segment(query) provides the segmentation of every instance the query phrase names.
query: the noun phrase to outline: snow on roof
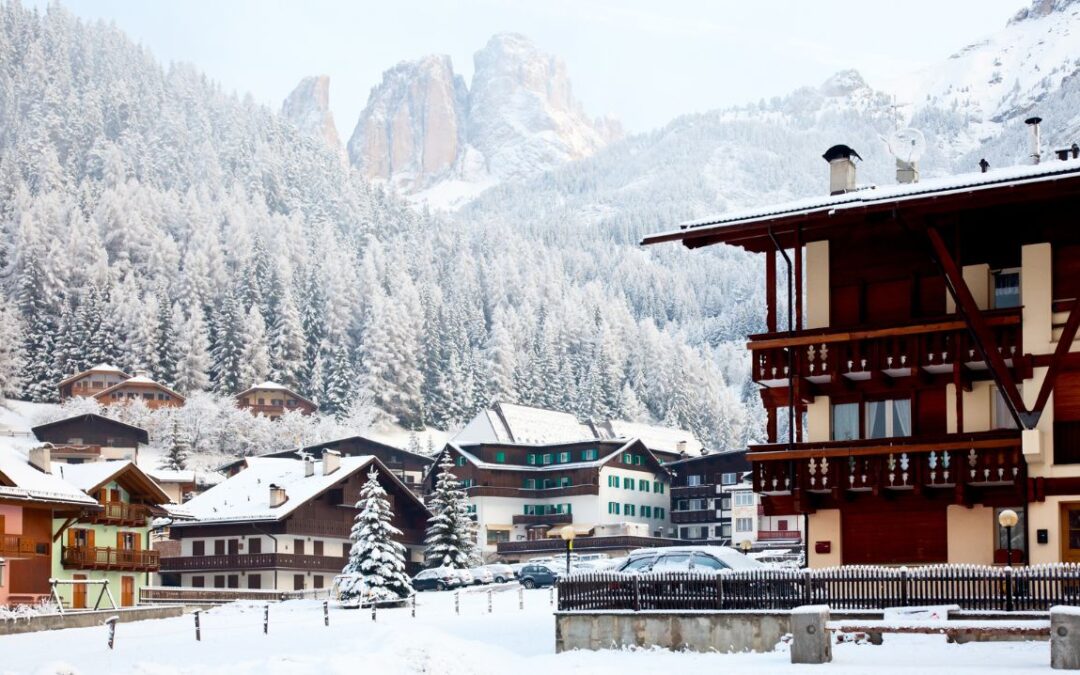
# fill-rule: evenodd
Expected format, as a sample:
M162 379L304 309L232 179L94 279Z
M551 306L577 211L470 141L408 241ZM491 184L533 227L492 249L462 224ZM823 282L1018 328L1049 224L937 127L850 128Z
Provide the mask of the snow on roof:
M0 485L0 496L31 500L54 501L91 505L97 505L96 501L73 484L55 475L45 473L30 464L22 454L8 449L0 449L0 474L8 479L14 486Z
M129 465L133 465L132 460L115 460L107 461L90 462L79 464L67 464L57 463L53 465L54 472L68 482L85 491L93 490L110 479Z
M247 458L247 468L182 505L195 521L225 521L280 520L305 503L375 460L373 456L354 456L340 458L340 468L328 475L323 475L323 462L314 462L314 476L305 476L304 460L294 459L253 457ZM270 507L270 484L284 489L288 498L281 506Z
M127 373L119 368L107 363L101 363L93 367L63 379L59 384L62 385L91 373L113 373L121 375L125 377L130 377Z
M196 472L192 470L185 470L152 469L145 471L149 476L160 483L192 483L196 482Z
M122 387L129 385L151 385L167 392L181 400L186 400L186 397L180 394L160 383L148 377L141 375L137 375L109 387L94 395L94 398L100 398Z
M284 385L268 380L250 387L236 394L237 397L242 396L250 392L258 390L264 390L281 391L290 394L294 397L302 400L314 406L314 402L308 399L294 390Z
M618 441L623 441L613 451L599 457L595 460L543 465L529 465L494 463L483 461L469 450L471 446L466 444L459 445L452 442L447 444L478 468L489 470L501 470L537 472L562 471L583 468L599 468L616 456L625 451L639 441L639 439L612 439ZM646 450L660 466L664 465L652 454L646 445ZM439 464L435 464L431 469L433 471ZM550 447L550 444L546 446L537 445L536 447Z
M658 426L621 420L611 420L599 425L600 429L609 433L612 438L639 438L649 449L676 453L680 451L679 442L686 442L685 450L689 453L698 453L704 448L703 444L696 438L692 432L682 429Z
M646 241L703 227L737 223L743 224L783 216L827 210L832 211L858 207L877 202L901 201L931 194L988 189L1059 179L1080 173L1080 160L1051 160L1035 165L1023 165L990 170L985 173L975 172L924 180L916 183L881 186L864 186L854 191L836 195L814 197L684 222L679 225L679 229L650 235Z

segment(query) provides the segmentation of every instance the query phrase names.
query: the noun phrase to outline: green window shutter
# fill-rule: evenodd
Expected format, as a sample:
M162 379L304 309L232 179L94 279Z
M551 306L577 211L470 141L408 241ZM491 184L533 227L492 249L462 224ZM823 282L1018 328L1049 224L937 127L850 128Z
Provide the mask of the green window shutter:
M505 463L505 452L497 452L495 458L497 463Z
M634 458L634 464L637 465L641 465L643 461L643 459L641 455L635 455Z
M529 453L526 458L527 464L531 465L535 465L536 463L536 455L533 453Z

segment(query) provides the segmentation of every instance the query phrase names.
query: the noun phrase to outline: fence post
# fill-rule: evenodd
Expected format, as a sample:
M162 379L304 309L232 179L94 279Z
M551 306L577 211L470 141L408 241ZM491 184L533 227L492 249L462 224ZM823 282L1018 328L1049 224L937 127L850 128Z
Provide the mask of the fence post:
M377 604L373 598L371 604L371 619L374 623L376 620L376 612Z
M118 620L118 616L109 617L105 622L108 628L108 648L112 651L114 647L115 629Z
M1006 611L1011 612L1014 610L1013 577L1013 571L1011 567L1006 567L1005 570L1006 592Z
M488 614L492 613L492 591L489 589L487 592L487 600Z
M414 592L411 598L411 617L415 619L416 613L416 593Z
M812 578L810 569L803 569L803 605L812 605Z
M901 588L901 606L907 607L909 604L908 571L905 567L900 570Z
M555 586L553 585L549 587L549 606L554 605L554 594Z
M263 629L264 635L268 634L269 612L269 602L264 607L263 625Z
M518 592L519 606L519 610L524 610L523 593L523 587L519 585Z
M194 617L195 629L195 633L196 641L201 641L201 636L200 615L202 610L195 610L193 613Z
M641 607L640 596L640 580L639 575L635 575L633 581L634 601L634 605L633 607L634 611L640 611Z
M324 600L323 605L324 622L324 626L329 627L330 624L329 619L329 604L328 600Z
M455 614L460 614L460 591L455 591L454 600Z

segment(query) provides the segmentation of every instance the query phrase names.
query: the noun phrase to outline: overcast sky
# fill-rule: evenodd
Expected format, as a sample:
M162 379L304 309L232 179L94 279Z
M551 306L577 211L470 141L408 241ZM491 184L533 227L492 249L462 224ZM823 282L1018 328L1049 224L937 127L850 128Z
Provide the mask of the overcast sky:
M186 0L180 3L139 0L68 0L62 3L79 16L111 21L164 62L191 61L229 90L248 93L276 110L302 76L327 73L331 78L331 104L341 136L347 141L371 88L394 63L433 53L450 54L457 72L470 81L473 55L494 32L519 31L566 62L577 95L590 115L615 114L629 130L642 131L661 126L680 114L703 111L786 93L799 86L818 83L839 69L856 67L870 83L880 85L891 77L938 62L964 46L1004 26L1010 15L1030 2L1023 0L777 0L766 2L715 0L668 0L649 2L606 0L498 0L338 2L327 0ZM23 0L44 7L48 0Z

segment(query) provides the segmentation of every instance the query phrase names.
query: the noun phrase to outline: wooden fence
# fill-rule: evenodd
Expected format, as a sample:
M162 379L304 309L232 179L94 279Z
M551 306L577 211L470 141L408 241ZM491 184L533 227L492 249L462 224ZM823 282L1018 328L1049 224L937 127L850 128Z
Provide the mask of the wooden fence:
M783 610L809 604L825 604L835 609L866 610L905 606L957 605L966 610L1007 611L1048 611L1053 604L1080 605L1080 564L1055 564L1029 567L1005 568L968 565L947 565L916 568L846 567L817 570L769 569L712 574L692 572L625 574L606 572L575 574L558 582L558 606L561 611L590 610Z

